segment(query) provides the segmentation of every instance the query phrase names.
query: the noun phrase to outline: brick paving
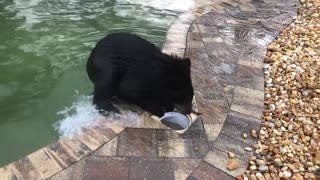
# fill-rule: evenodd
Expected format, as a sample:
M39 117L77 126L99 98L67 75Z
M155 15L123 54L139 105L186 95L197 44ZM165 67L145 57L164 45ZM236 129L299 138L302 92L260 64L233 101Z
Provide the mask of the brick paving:
M188 57L192 60L192 78L195 90L195 96L194 109L202 113L201 117L195 118L191 127L184 134L180 134L162 125L144 113L142 115L144 120L138 127L126 128L114 124L110 129L86 129L82 135L73 139L62 139L54 143L0 169L0 179L42 179L59 180L70 179L81 180L92 179L96 180L113 179L162 179L166 180L175 179L201 180L208 179L233 179L245 171L250 157L255 152L245 151L245 147L250 147L257 141L250 135L252 129L260 130L261 117L264 106L264 84L262 67L267 45L290 23L295 15L300 4L295 0L227 0L223 1L215 1L211 4L180 15L174 22L168 32L167 41L162 51ZM238 169L230 171L226 168L229 162L228 151L236 154L235 160L240 164ZM249 135L247 139L242 138L243 132Z

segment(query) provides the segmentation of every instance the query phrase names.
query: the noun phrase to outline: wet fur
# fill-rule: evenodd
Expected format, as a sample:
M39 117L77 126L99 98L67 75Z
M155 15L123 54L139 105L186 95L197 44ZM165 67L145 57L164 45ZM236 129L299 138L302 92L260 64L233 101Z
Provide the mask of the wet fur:
M116 97L130 104L136 105L149 112L158 116L162 116L167 111L173 111L176 106L177 111L186 114L191 112L191 108L193 93L193 89L190 74L190 59L183 59L162 53L156 46L136 35L127 33L115 33L107 36L100 40L92 51L87 63L87 72L90 79L94 85L94 95L93 102L101 110L119 112L112 104L112 97Z

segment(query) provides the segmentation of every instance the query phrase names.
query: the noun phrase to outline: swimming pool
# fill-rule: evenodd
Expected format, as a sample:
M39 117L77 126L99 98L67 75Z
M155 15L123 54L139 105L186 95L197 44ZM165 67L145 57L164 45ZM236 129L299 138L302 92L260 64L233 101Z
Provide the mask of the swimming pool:
M92 48L98 40L108 33L122 31L135 33L142 36L161 47L164 42L166 32L170 24L178 14L189 9L193 6L193 1L175 0L109 0L105 1L73 0L68 1L56 0L8 0L0 3L0 127L0 166L20 158L44 146L57 139L59 135L53 124L65 118L66 113L57 113L78 101L79 97L91 95L92 86L85 72L85 63Z

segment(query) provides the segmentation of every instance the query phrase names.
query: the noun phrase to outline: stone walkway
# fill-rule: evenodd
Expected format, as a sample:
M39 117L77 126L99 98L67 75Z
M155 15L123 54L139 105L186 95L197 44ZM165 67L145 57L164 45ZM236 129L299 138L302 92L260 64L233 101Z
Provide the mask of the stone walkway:
M143 113L143 123L137 127L129 128L114 125L109 129L102 128L85 130L84 134L74 139L62 139L54 143L0 169L0 179L47 179L56 180L73 179L77 180L86 179L114 179L118 180L125 179L202 179L233 179L245 171L250 158L254 152L250 151L256 141L251 135L251 130L260 130L261 118L264 107L264 84L262 67L267 45L278 35L280 31L290 23L296 14L299 2L295 0L239 0L226 0L213 3L209 6L197 8L196 10L184 13L175 20L168 32L166 44L162 51L188 57L192 60L192 77L195 89L195 98L194 109L202 113L201 117L197 118L188 131L181 135L153 120L145 113ZM233 152L237 156L233 158L240 167L231 171L227 169L230 159L227 152ZM244 133L248 134L247 138L242 137Z

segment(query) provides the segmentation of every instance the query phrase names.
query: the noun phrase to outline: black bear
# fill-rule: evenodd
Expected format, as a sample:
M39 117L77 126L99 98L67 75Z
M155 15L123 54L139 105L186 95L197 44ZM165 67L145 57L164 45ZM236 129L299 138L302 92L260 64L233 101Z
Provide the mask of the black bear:
M176 111L185 114L191 113L192 105L192 99L194 94L190 74L190 69L191 63L189 58L180 58L162 53L155 45L136 35L128 33L113 33L105 37L98 42L91 53L87 63L87 73L94 86L94 93L93 102L101 112L109 112L107 111L119 112L112 104L113 96L129 104L133 104L159 117L163 116L165 112Z

